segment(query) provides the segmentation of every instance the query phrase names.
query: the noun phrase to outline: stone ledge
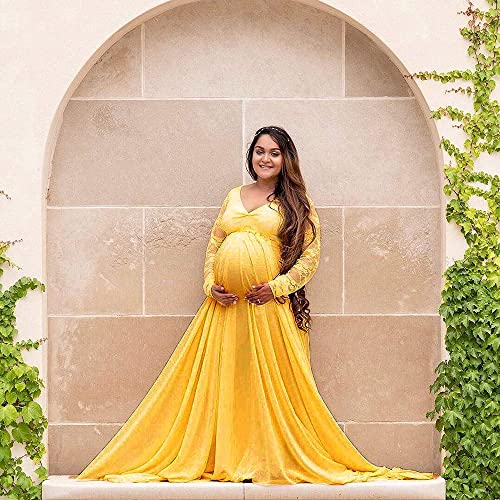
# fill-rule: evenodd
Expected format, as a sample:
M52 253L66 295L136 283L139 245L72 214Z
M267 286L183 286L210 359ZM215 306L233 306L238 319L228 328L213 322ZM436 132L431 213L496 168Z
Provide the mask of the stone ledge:
M65 475L51 475L42 483L42 496L44 500L92 500L96 499L117 500L175 500L179 499L194 500L223 500L290 499L299 500L303 499L326 500L334 499L361 500L445 500L445 480L441 477L430 480L382 480L360 483L352 483L344 485L334 485L302 483L291 485L261 485L249 483L240 483L209 481L194 481L186 483L155 482L151 483L114 483L103 481L77 481Z

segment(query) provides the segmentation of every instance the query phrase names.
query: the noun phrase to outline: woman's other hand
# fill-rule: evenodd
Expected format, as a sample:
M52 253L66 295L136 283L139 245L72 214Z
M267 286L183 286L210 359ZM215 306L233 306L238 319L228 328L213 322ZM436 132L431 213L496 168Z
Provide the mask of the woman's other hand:
M236 304L239 297L231 293L225 291L224 286L214 284L211 289L211 293L213 298L223 305L227 306L230 305Z
M262 305L274 299L274 296L270 287L267 282L265 283L260 283L252 286L252 290L245 295L245 299L252 303L256 305Z

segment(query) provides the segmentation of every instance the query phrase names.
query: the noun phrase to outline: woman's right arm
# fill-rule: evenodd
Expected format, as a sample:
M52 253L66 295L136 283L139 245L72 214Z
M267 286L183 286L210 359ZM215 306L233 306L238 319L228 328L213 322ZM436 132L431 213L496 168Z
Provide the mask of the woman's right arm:
M229 200L229 193L228 193L222 204L217 217L213 225L206 251L204 267L204 280L203 289L206 295L213 298L211 291L212 287L215 283L214 278L214 271L213 271L215 256L219 248L226 236L226 233L222 230L221 221Z

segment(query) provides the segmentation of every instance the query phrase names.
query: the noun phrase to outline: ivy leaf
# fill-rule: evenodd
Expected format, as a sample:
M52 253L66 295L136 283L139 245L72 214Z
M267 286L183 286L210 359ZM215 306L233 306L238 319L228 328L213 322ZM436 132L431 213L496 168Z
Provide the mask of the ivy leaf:
M27 406L24 407L21 411L21 415L24 421L27 423L38 420L42 417L43 412L41 407L38 403L34 401L30 401Z
M17 365L12 368L12 372L16 375L17 378L19 378L25 373L25 369L22 367L18 365Z
M500 335L493 335L488 341L487 345L493 347L494 350L497 352L500 346Z
M17 394L13 392L8 392L5 397L7 402L11 404L13 404L17 399Z
M24 382L20 382L15 384L15 387L19 393L20 392L23 391L26 386Z
M10 460L11 458L11 451L10 447L0 446L0 462L2 462L4 463Z
M1 343L3 344L0 344L0 353L6 357L8 357L13 351L14 350L12 346L11 346L6 343Z
M7 425L8 425L16 420L18 416L18 413L16 409L12 404L8 404L0 409L0 421Z
M38 475L39 478L43 480L48 478L48 472L46 468L42 466L41 466L34 470L34 472Z
M458 421L462 420L462 415L456 411L454 410L448 410L444 412L444 419L445 423L448 423L451 427L455 427L455 425Z
M10 443L11 437L8 431L4 429L1 429L0 432L0 445L5 445L9 443Z
M32 438L33 436L31 431L27 424L23 422L20 422L12 431L12 435L14 439L18 442L29 442Z
M491 397L492 391L493 393L493 388L487 381L483 381L480 385L480 390L487 392Z

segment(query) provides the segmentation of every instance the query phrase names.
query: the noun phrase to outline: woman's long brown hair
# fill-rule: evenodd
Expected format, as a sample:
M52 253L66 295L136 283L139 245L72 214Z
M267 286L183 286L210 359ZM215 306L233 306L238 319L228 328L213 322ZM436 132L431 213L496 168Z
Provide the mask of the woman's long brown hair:
M267 197L277 198L280 202L278 206L282 216L282 220L278 235L281 241L280 274L284 274L292 268L301 254L307 229L311 226L313 233L313 241L316 237L316 229L310 217L310 205L306 195L306 187L300 169L298 153L290 136L282 127L274 126L268 126L258 129L247 151L246 158L246 169L250 176L256 181L258 177L253 167L252 160L254 147L259 137L264 134L269 134L278 145L283 156L283 163L274 192ZM297 326L302 330L309 333L312 321L310 315L309 302L306 296L305 285L289 295L290 305L294 315ZM275 300L282 303L281 299L277 296Z

